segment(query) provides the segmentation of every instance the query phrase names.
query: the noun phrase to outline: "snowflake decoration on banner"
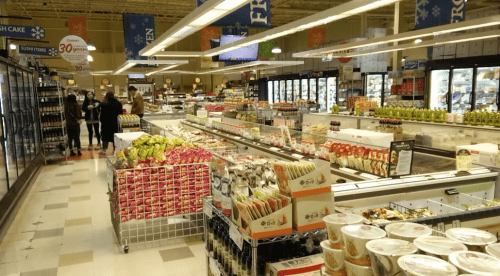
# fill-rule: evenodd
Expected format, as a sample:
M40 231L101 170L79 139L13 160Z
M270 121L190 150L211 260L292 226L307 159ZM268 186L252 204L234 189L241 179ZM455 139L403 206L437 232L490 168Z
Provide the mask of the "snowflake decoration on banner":
M44 35L45 30L39 26L37 26L32 28L32 37L38 39L44 38L45 34Z
M134 42L139 45L143 43L144 42L144 38L142 36L138 35L134 37Z
M50 48L49 51L49 55L54 57L55 56L59 55L58 54L58 50L54 48Z
M428 17L429 13L426 9L425 7L428 3L429 5L429 0L417 0L416 11L416 25L420 24L419 23L419 19L423 19L424 20Z
M132 29L136 29L136 25L135 24L131 24L130 27Z
M441 11L440 7L436 5L436 7L435 5L432 9L432 14L435 16L433 17L438 17L440 15L440 11Z
M125 57L126 55L126 60L132 60L134 57L134 53L131 51L127 49L126 48Z

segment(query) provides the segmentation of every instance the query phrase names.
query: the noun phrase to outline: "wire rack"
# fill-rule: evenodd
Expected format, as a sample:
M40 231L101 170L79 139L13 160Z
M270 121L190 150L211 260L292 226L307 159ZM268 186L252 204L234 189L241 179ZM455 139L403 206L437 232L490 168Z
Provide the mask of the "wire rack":
M110 178L112 189L110 202L112 221L116 235L125 252L128 253L129 244L152 242L176 238L184 238L203 234L203 196L210 196L210 163L200 163L136 169L117 169L111 164L112 160L108 159L108 166L111 170Z

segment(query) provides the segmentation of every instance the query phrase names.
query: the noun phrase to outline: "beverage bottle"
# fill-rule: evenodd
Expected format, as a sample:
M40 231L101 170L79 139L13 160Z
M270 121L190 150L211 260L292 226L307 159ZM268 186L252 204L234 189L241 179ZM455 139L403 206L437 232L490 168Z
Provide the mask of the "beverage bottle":
M252 274L252 262L251 255L250 253L247 257L246 264L246 269L247 273L246 276L251 276Z
M218 251L219 263L220 263L222 267L224 267L225 249L225 238L224 234L225 230L223 226L222 226L219 232L219 253Z
M209 219L208 222L208 237L206 237L207 243L206 247L209 252L213 251L213 219Z
M430 121L436 121L436 109L434 110L430 110Z
M237 276L238 272L238 248L236 244L234 242L232 245L232 266L231 264L232 270L230 276Z
M226 232L225 245L225 257L224 262L225 266L224 267L227 275L228 274L230 273L231 262L232 262L230 255L231 255L230 244L230 239L229 234L230 233Z
M465 124L469 124L470 122L470 114L471 116L470 112L471 113L470 111L466 111L464 115L464 122Z
M473 125L477 124L476 123L477 115L477 111L473 111L472 113L471 111L470 118L470 123Z
M238 276L245 276L246 274L246 265L244 269L243 267L243 263L244 265L243 259L247 257L246 256L243 251L240 251L238 255Z
M218 252L219 246L218 231L218 227L219 225L217 221L215 221L215 225L213 231L213 251L214 259L217 260L218 260Z

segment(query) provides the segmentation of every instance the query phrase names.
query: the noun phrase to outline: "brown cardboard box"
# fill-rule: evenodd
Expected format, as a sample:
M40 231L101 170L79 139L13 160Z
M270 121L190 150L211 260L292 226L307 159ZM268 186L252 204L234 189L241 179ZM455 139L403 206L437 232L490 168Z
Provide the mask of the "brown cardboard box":
M322 219L325 216L335 212L335 206L333 192L328 192L326 193L313 195L304 197L296 198L292 199L293 211L293 227L300 232L308 231L326 227Z
M275 263L268 264L268 266L266 269L266 276L274 276L297 275L320 270L324 263L323 254L317 254L311 256L299 258L294 259Z

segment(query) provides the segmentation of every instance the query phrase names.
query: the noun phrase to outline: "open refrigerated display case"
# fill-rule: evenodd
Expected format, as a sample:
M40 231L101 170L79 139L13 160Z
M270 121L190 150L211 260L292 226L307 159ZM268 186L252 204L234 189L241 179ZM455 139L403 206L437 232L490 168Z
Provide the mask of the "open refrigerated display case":
M499 99L498 94L500 87L499 75L500 73L500 67L478 67L476 73L475 97L474 102L474 110L485 110L494 112L498 112L499 103Z
M301 81L301 98L304 100L308 100L309 98L309 80L306 78L302 78Z

